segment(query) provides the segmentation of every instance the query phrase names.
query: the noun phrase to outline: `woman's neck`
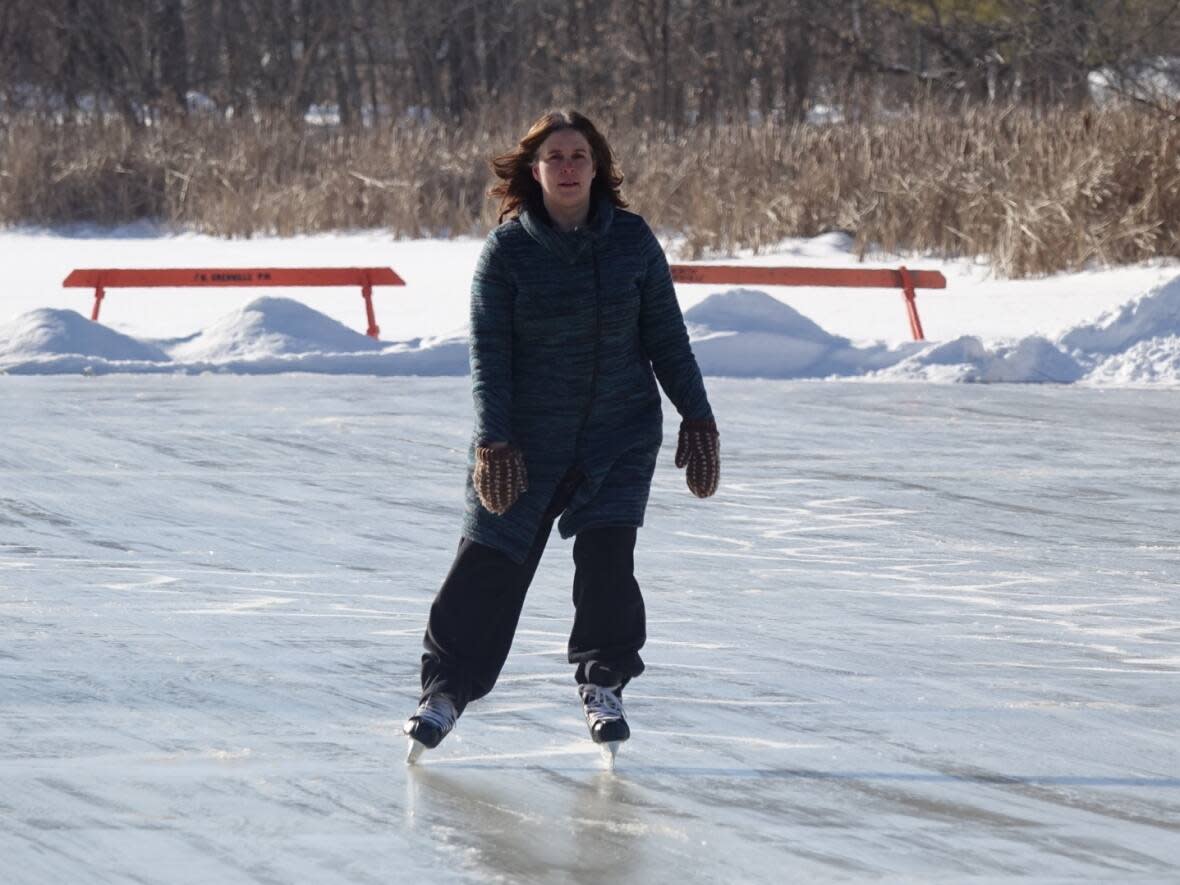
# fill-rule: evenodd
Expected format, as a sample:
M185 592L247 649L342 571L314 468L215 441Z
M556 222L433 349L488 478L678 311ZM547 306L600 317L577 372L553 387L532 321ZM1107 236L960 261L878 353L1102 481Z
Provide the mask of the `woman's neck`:
M588 220L590 207L589 200L584 204L569 209L552 206L545 200L545 208L554 226L562 232L569 232L584 226Z

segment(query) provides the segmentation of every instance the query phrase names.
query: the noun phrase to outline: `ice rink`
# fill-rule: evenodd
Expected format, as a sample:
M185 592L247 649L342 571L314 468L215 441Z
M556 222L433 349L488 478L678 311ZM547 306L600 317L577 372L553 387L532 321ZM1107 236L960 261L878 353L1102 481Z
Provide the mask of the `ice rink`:
M552 536L502 681L417 768L405 767L401 723L417 701L417 659L428 605L455 551L471 408L467 378L137 376L0 378L0 879L7 883L186 883L994 881L1175 882L1180 879L1180 405L1176 391L1064 387L707 380L723 439L722 487L715 499L696 501L671 463L676 417L666 409L665 443L637 556L648 609L647 673L625 691L634 736L608 773L587 736L564 649L570 618L570 544Z

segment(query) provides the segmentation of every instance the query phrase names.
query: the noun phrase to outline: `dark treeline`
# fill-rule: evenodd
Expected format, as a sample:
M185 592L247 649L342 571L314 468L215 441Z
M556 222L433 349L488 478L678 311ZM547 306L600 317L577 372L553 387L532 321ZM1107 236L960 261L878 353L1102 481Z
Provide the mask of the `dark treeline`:
M488 117L529 118L547 105L575 105L622 120L656 122L673 129L762 118L788 123L821 106L836 107L847 120L922 102L962 107L1001 103L1045 108L1086 102L1090 74L1102 69L1115 88L1174 114L1166 98L1142 85L1161 82L1148 69L1180 45L1180 0L554 0L0 0L0 111L27 111L65 120L116 112L129 124L211 110L240 116L281 114L300 120L313 106L331 106L344 126L417 117L460 122Z

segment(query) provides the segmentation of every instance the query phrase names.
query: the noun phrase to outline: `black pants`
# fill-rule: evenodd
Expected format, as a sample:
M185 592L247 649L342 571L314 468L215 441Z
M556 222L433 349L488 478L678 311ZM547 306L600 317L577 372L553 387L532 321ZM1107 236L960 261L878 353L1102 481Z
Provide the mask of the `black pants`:
M564 510L582 477L573 471L562 480L524 562L518 564L501 551L463 537L456 558L431 608L422 657L422 695L442 692L451 697L460 713L469 702L484 696L493 688L509 653L527 591L546 545L554 520ZM575 617L568 647L568 662L578 665L574 677L579 684L622 685L645 669L639 651L646 639L644 603L634 573L633 555L636 538L635 527L604 527L586 529L576 535L573 553L575 568L573 591Z

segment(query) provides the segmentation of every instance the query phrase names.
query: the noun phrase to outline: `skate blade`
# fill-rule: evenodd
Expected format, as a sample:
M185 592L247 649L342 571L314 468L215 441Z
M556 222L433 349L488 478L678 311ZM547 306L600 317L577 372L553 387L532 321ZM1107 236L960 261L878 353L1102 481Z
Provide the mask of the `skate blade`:
M424 744L415 739L411 738L409 742L409 746L405 762L408 765L415 765L427 748Z
M608 768L612 769L614 768L616 756L621 742L617 741L603 743L599 745L603 760Z

